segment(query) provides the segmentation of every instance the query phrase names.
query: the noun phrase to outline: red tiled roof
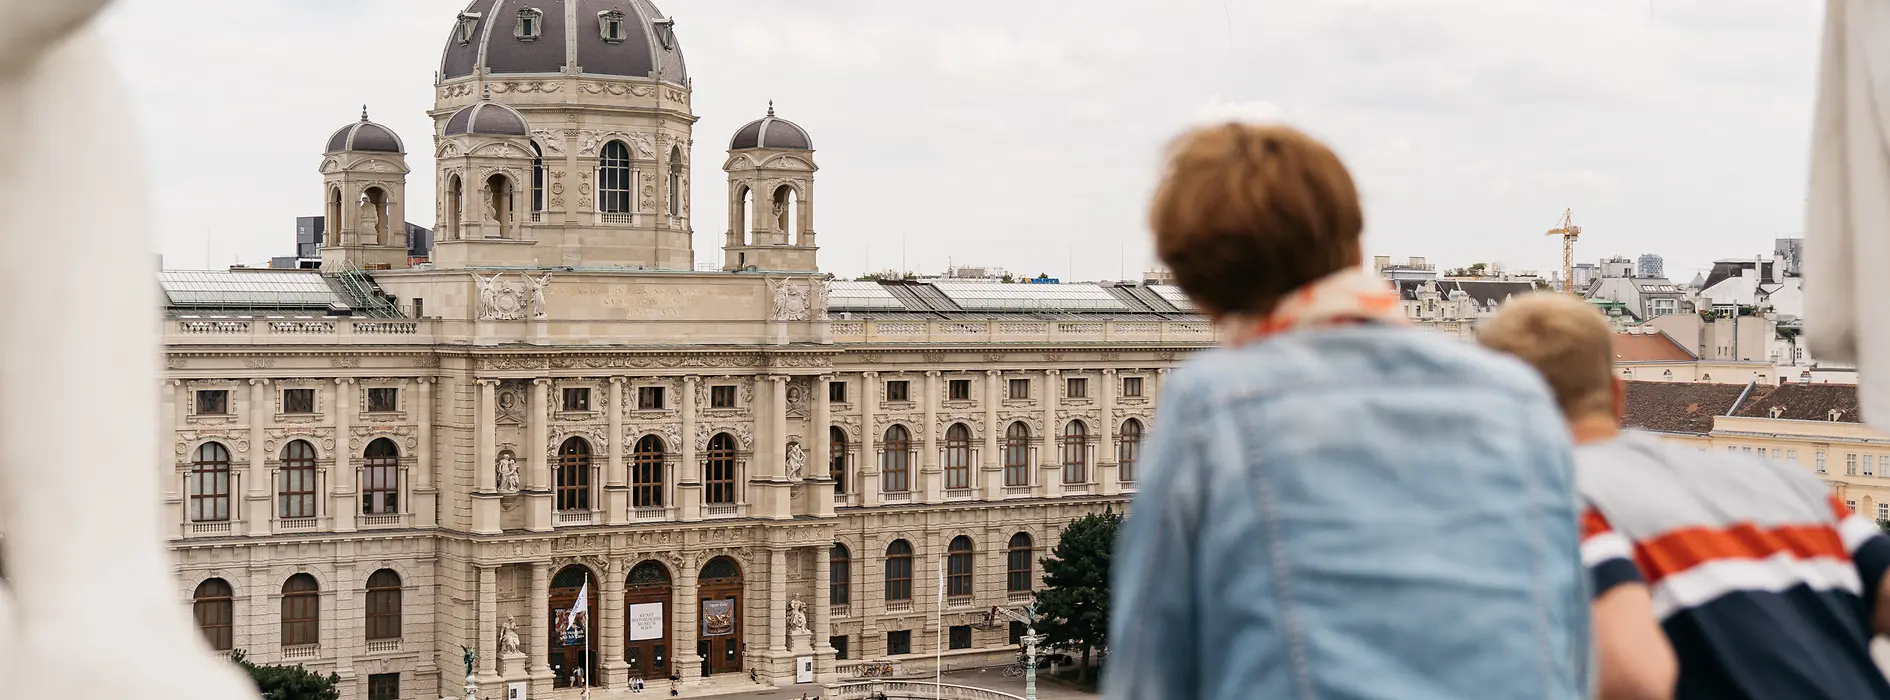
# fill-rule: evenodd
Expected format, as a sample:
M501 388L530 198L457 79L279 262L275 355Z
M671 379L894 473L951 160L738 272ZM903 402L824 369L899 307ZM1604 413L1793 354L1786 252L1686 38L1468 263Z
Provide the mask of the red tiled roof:
M1713 431L1713 417L1727 414L1734 406L1747 385L1675 382L1631 382L1626 382L1627 403L1624 427L1649 431L1705 435Z
M1638 333L1618 333L1614 334L1612 346L1616 362L1685 361L1693 361L1699 358L1662 331L1650 334Z
M1735 415L1745 417L1799 420L1831 421L1831 409L1839 410L1837 422L1860 423L1857 387L1851 384L1829 384L1789 383L1784 385L1755 387L1753 393L1738 408ZM1773 415L1773 408L1779 408L1778 415Z

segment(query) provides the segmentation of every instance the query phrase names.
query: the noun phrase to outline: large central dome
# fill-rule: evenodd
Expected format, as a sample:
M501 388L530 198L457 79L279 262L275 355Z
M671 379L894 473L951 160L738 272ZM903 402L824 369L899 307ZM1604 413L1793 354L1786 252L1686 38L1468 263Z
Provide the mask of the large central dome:
M456 19L442 58L441 81L470 77L484 70L496 75L559 74L568 66L590 75L654 79L686 85L687 74L680 48L664 16L647 0L475 0Z

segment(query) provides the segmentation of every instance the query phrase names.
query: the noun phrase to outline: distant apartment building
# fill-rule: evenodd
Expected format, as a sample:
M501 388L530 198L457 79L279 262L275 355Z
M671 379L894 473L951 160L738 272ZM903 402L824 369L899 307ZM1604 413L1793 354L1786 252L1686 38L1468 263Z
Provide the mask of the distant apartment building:
M1422 257L1411 257L1404 263L1394 263L1390 256L1374 256L1373 272L1393 282L1408 281L1434 280L1438 278L1437 268Z
M1536 288L1534 281L1526 280L1394 279L1408 321L1418 327L1445 333L1466 339L1473 338L1477 325L1513 296L1531 292Z
M277 269L319 269L321 265L320 249L326 230L326 216L305 216L296 218L295 255L270 258L270 267ZM433 231L409 222L404 225L409 251L409 265L429 262L433 241Z
M1664 278L1664 260L1661 256L1653 254L1642 254L1637 259L1635 276L1643 278Z

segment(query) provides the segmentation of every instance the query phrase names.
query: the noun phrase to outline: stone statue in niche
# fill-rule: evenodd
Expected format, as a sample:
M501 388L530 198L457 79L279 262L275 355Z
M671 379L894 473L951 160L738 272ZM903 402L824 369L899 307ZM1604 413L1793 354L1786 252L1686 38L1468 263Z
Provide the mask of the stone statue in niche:
M501 453L497 461L496 468L497 485L500 491L507 493L517 492L520 488L520 470L514 454L509 450Z
M788 604L789 610L788 629L791 634L807 634L811 632L807 618L806 603L797 598L791 598Z
M778 198L773 203L773 214L776 224L776 230L783 233L787 233L790 229L789 224L789 208L785 198Z
M359 222L357 228L364 242L380 243L380 210L370 199L367 195L363 193L359 202Z
M533 278L528 275L523 277L531 288L529 307L530 318L540 320L547 318L547 310L545 294L551 280L551 273L545 273L542 278Z
M514 618L508 616L501 626L499 632L499 641L501 656L519 655L523 653L517 624Z
M0 507L0 530L5 532L7 586L0 586L0 674L8 698L90 697L153 700L254 700L257 687L228 661L215 659L186 611L161 531L158 475L140 463L160 441L157 415L160 341L151 314L160 304L152 277L146 221L138 204L145 192L135 155L141 151L105 44L92 24L106 0L0 0L0 15L7 19L0 46L0 126L12 137L0 154L0 199L9 215L0 220L0 254L16 264L15 281L46 296L13 316L39 332L10 335L0 346L0 363L32 371L11 372L0 393L0 435L10 444L87 444L97 448L70 453L63 469L45 470L29 454L17 452L0 461L0 503L59 503L56 524L45 508ZM45 241L46 230L70 231L90 244L82 256ZM93 400L130 409L72 418ZM100 190L124 195L100 199Z
M792 441L787 444L786 453L787 476L792 479L802 479L805 472L806 464L806 456L800 441Z

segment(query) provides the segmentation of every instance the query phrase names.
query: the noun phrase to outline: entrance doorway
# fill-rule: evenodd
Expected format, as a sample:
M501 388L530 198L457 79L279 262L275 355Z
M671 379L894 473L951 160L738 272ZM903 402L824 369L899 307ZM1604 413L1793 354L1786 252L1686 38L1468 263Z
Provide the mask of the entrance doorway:
M597 643L591 639L592 624L597 620L600 583L587 567L573 564L560 570L552 579L547 614L551 616L550 633L547 641L548 663L554 674L554 688L580 687L587 680L593 688L598 682L596 655ZM585 603L586 611L578 615L574 626L567 628L566 620L579 598L580 590L588 590Z
M698 653L702 658L702 675L709 675L742 671L742 584L741 571L734 560L724 556L712 559L702 569L699 580L699 600L701 636L698 643Z
M654 681L668 678L671 674L670 614L672 589L670 576L665 568L656 561L645 561L633 567L628 576L625 595L626 625L626 657L630 677Z

